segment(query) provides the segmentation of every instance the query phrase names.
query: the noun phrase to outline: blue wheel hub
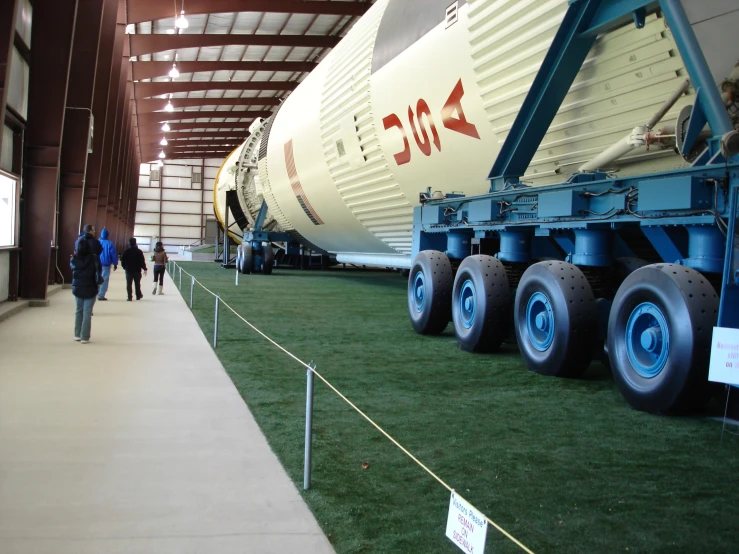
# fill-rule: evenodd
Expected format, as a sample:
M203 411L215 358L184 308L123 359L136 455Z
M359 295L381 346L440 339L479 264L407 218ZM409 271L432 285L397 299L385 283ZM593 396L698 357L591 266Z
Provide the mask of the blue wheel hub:
M425 301L425 279L422 271L418 271L414 277L412 293L413 293L413 303L415 308L418 312L422 312L424 307Z
M637 306L630 315L626 328L626 340L627 354L630 362L637 374L648 379L656 377L664 368L668 358L670 337L666 319L660 308L650 302L646 302Z
M555 327L553 310L550 299L543 293L537 291L529 299L526 310L526 322L529 338L533 346L540 351L545 351L551 346L554 336Z
M475 288L473 282L468 279L463 284L460 290L459 297L459 309L460 319L463 326L468 329L472 327L475 318L476 304Z

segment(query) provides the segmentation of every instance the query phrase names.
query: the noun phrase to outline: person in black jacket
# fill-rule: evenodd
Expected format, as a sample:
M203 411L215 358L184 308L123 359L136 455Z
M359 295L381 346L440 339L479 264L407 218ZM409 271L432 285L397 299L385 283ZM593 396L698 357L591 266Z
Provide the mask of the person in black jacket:
M76 301L74 339L86 345L90 340L92 312L98 290L99 262L98 256L93 254L88 241L82 240L77 243L77 248L70 260L70 266L72 270L72 292Z
M145 277L147 273L147 268L143 252L137 247L136 238L129 238L129 247L125 249L121 257L121 265L125 271L127 291L128 296L127 300L132 302L132 281L135 283L136 297L138 301L143 297L140 286L142 268Z
M95 238L95 227L90 224L86 224L75 243L75 251L79 250L79 244L83 241L88 242L92 253L97 256L101 254L103 250L102 246L98 239Z

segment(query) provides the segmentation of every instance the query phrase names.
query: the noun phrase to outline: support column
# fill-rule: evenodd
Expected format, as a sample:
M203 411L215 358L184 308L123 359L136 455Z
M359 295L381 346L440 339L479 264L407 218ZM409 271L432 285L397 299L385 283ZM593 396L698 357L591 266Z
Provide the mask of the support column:
M93 138L93 152L89 154L82 215L83 225L87 223L97 224L97 206L105 137L108 125L112 125L108 115L109 94L115 88L111 86L112 80L113 51L116 34L119 0L103 0L104 7L102 16L99 42L96 61L96 75L93 99L93 112L95 123L95 128Z
M115 234L116 240L120 239L118 228L118 212L122 190L123 169L127 153L128 138L131 127L131 108L129 100L132 89L132 85L124 81L125 88L123 92L121 105L122 115L120 131L114 144L114 153L113 164L109 188L109 197L107 211L107 216L108 226L112 234ZM122 68L126 75L126 80L130 65L125 56L122 64L126 65Z
M129 122L128 131L125 137L125 143L124 156L121 161L122 163L122 174L120 179L121 187L116 199L116 204L114 212L117 229L117 235L123 240L127 240L124 226L124 222L126 213L125 211L127 200L127 192L129 188L130 166L130 162L132 154L131 137L133 130L130 113L129 114Z
M114 148L116 135L119 131L122 118L120 111L120 103L123 93L121 82L123 48L125 40L125 7L123 2L119 2L117 9L116 23L114 37L111 70L110 86L106 109L106 123L100 172L96 219L96 228L101 229L106 225L107 217L107 212L111 167L115 159L115 152Z
M29 113L25 148L27 165L24 186L25 216L30 224L24 225L22 234L23 248L21 264L21 275L22 297L46 300L49 269L56 262L56 256L52 257L52 248L55 244L55 230L57 203L57 183L59 176L60 153L77 6L77 0L61 2L57 0L35 0L33 25L29 88ZM59 259L61 265L69 260Z
M89 133L92 120L93 95L96 78L95 68L99 41L103 8L103 0L78 0L76 28L73 44L69 87L67 98L61 156L61 167L59 221L59 258L65 260L73 253L75 240L84 225L92 222L82 221L82 207L88 161L88 145ZM67 263L58 265L65 282L70 282L72 275Z

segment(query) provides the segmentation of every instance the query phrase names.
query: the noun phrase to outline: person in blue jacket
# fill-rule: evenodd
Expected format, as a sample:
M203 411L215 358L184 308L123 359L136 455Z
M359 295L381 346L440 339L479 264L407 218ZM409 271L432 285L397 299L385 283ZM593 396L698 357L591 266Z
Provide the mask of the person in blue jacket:
M102 251L99 255L102 268L102 273L103 283L100 287L97 296L98 300L103 301L107 301L105 295L108 289L109 279L111 272L111 264L116 271L118 264L118 255L114 243L108 239L109 234L108 230L104 228L101 233L101 237L99 241L102 247Z

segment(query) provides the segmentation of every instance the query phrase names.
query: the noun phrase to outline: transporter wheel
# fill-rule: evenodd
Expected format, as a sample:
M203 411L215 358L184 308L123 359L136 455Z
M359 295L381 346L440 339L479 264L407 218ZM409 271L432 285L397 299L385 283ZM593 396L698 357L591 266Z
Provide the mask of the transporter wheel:
M269 243L262 246L263 250L263 259L262 266L261 270L264 275L271 275L273 270L275 256L274 251Z
M615 380L622 394L633 408L654 413L679 412L694 407L706 399L709 388L707 377L713 328L717 322L719 299L714 289L705 277L693 269L674 264L653 264L638 269L625 279L614 299L608 326L608 353Z
M458 343L463 350L474 352L491 352L497 350L510 329L510 289L505 268L498 259L487 255L474 255L464 259L458 269L454 282L452 296L452 319Z
M612 286L612 290L614 297L623 282L630 274L644 266L649 265L649 262L640 258L632 257L622 257L614 260L611 268L612 270L611 276Z
M597 336L595 299L590 285L581 270L571 263L557 261L545 261L530 266L523 275L516 293L514 309L514 325L517 342L524 360L531 370L544 375L567 377L578 377L588 366L592 358Z
M248 242L243 245L242 268L243 268L242 273L245 274L249 274L253 272L253 250L251 242Z
M419 252L414 259L411 269L408 284L408 304L410 320L415 331L420 334L440 334L446 327L451 318L451 296L453 284L453 272L449 259L443 252L428 250Z

